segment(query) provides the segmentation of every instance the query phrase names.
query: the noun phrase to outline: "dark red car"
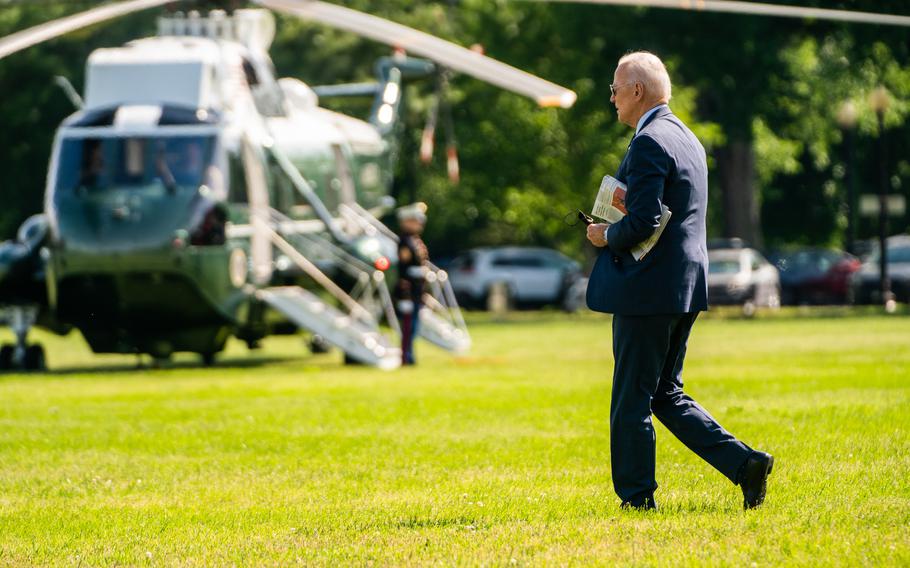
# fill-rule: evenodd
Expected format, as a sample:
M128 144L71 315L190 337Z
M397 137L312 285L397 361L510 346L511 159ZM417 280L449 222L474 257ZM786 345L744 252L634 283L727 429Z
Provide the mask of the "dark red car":
M782 297L782 304L789 305L816 304L844 304L848 302L848 292L852 274L860 270L861 262L851 254L839 250L819 248L803 248L776 253L771 259L779 271Z

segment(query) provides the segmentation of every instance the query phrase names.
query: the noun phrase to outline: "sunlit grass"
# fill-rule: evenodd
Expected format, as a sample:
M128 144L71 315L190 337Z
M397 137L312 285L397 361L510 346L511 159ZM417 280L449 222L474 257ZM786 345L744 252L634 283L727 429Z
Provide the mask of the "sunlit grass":
M778 458L765 507L744 514L739 490L658 427L658 513L621 512L610 481L607 423L612 364L609 319L602 316L522 313L500 322L474 315L472 354L457 358L421 344L419 368L388 373L342 365L338 353L308 356L299 337L271 338L260 353L233 343L215 368L198 368L193 357L180 357L171 369L136 368L136 357L92 356L76 334L64 339L41 335L53 373L0 376L0 565L156 565L369 564L652 564L673 565L910 564L910 317L879 316L794 318L792 313L752 320L705 317L695 325L684 374L688 390L738 437Z

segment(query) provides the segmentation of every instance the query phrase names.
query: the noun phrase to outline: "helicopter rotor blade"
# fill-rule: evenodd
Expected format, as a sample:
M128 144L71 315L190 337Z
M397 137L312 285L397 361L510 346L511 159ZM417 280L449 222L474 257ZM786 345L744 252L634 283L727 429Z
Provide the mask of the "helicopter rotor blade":
M0 59L18 51L65 34L94 24L142 10L166 4L175 0L130 0L101 6L22 30L0 39Z
M574 92L481 54L434 36L394 22L344 7L315 0L252 0L257 4L281 12L349 31L368 38L433 60L449 68L472 76L497 86L532 98L541 106L571 107L577 98Z
M900 26L910 26L910 16L865 12L784 5L732 0L524 0L534 2L542 2L577 3L659 8L769 16L825 20Z

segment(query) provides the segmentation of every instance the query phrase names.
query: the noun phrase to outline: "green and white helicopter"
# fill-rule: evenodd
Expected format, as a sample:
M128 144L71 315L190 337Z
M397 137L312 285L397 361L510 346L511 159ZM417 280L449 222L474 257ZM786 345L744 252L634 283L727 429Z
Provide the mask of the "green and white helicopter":
M162 16L156 36L93 52L88 61L84 101L81 109L62 124L57 132L48 173L44 214L25 222L17 242L0 247L0 304L19 341L0 348L0 367L43 368L43 349L27 343L28 329L35 323L60 332L77 327L95 352L146 353L162 359L177 351L196 352L210 363L232 334L253 346L266 335L288 327L303 329L342 349L348 358L385 369L397 367L400 355L379 324L398 331L383 271L395 265L395 234L376 219L388 209L403 81L444 69L467 74L533 99L542 106L571 107L576 97L571 91L454 44L380 18L316 0L253 0L254 9ZM276 77L268 52L275 26L270 10L330 25L394 47L396 54L378 61L376 83L313 88L296 79ZM836 20L899 26L910 25L909 17L735 1L699 0L565 0L575 2ZM471 342L444 272L434 268L426 275L429 285L421 327L424 338L453 351L465 350ZM0 58L74 30L139 11L179 3L168 0L130 0L108 4L0 39ZM374 99L369 122L319 107L319 96L368 95Z
M466 73L530 97L544 106L571 106L575 93L475 52L418 31L373 16L323 2L303 0L259 0L258 8L183 14L171 11L158 18L158 35L95 51L88 58L84 98L80 110L65 120L56 133L47 179L44 214L26 222L19 241L0 250L0 296L19 343L0 348L0 368L43 368L43 347L26 343L29 328L36 323L57 331L78 328L95 353L147 353L160 360L180 351L196 352L209 364L233 335L253 346L267 334L300 328L343 351L349 360L391 370L400 364L400 353L389 333L399 331L386 280L396 263L396 235L376 219L395 203L390 196L403 81L445 69ZM276 26L269 9L344 29L395 47L395 53L376 62L377 82L314 89L298 79L276 77L268 51ZM423 338L457 353L470 347L470 338L444 271L430 266L421 326ZM106 5L0 39L0 57L81 27L168 3L163 0L134 0ZM320 107L319 95L370 95L374 101L368 122Z

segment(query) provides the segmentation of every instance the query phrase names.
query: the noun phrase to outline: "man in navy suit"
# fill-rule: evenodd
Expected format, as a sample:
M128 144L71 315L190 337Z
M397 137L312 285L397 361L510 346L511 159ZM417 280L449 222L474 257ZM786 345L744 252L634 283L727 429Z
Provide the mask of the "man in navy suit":
M774 457L751 449L722 428L700 405L684 393L681 375L689 334L699 312L707 309L707 255L706 240L707 168L705 151L696 137L668 108L672 87L662 60L648 52L632 52L619 60L610 93L620 121L636 130L616 177L627 186L625 218L615 224L589 224L587 238L601 249L589 281L586 300L592 310L613 314L613 350L615 362L610 416L611 460L614 489L625 507L655 509L655 433L651 419L652 412L685 445L742 488L746 510L760 505L764 501L767 476L771 473ZM653 249L638 262L630 253L630 249L650 237L658 226L663 204L670 208L671 218Z

